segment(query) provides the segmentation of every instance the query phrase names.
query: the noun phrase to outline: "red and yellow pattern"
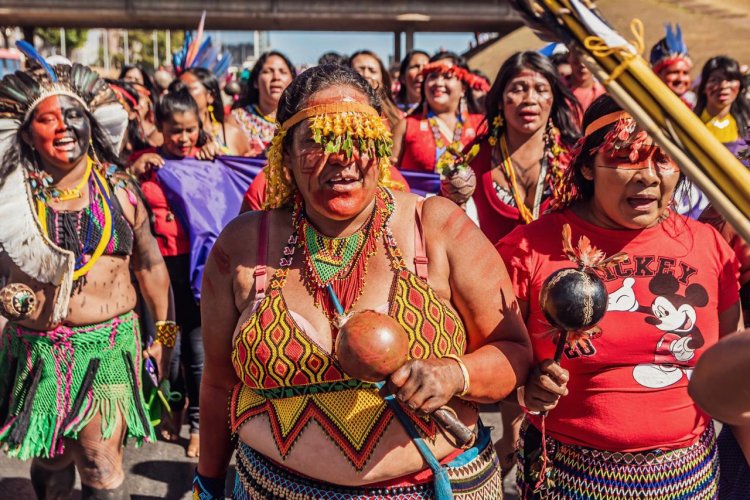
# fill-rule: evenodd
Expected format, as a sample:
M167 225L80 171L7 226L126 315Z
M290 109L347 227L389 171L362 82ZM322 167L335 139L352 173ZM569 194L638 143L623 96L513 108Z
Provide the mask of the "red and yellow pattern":
M280 268L269 284L269 293L258 305L256 312L245 322L235 340L231 361L241 381L234 389L231 400L231 425L234 433L249 419L261 414L269 415L274 437L281 455L285 457L307 424L313 421L321 426L358 470L362 469L394 416L373 385L349 378L338 366L334 358L314 342L294 321L281 292L287 273L287 268ZM415 359L463 354L466 346L465 330L457 314L440 300L428 284L405 267L390 233L386 230L387 247L398 277L391 297L389 314L398 320L409 336L410 356ZM430 418L420 418L407 411L416 425L429 437L434 438L437 430Z

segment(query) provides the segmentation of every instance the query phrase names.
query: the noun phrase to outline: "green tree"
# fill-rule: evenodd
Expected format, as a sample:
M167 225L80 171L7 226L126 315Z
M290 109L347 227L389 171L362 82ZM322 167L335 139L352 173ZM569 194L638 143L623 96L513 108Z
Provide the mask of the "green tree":
M65 46L68 53L83 46L86 42L88 37L88 29L65 29ZM39 28L34 33L43 40L45 49L51 49L60 50L61 40L61 32L60 28Z

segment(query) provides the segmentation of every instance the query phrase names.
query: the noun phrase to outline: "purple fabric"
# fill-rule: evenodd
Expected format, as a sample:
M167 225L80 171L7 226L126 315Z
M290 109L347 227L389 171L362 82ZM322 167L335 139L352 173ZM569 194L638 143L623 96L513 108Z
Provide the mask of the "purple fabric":
M191 245L190 266L190 277L193 294L199 301L201 283L204 267L213 244L223 228L239 214L244 194L252 181L266 163L266 159L224 156L212 162L187 158L180 160L165 160L165 164L158 172L159 179L169 203L188 233Z
M411 192L422 196L438 194L440 189L440 178L439 174L432 172L405 170L400 170L400 172L408 182Z

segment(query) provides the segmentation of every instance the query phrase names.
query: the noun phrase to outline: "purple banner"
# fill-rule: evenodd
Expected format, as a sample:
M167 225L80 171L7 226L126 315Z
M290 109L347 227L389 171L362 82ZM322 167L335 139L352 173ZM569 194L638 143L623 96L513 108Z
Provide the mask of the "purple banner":
M410 188L410 191L421 196L434 195L439 193L440 187L440 178L439 174L432 172L405 170L399 170L406 180Z
M165 160L165 164L157 173L170 205L188 233L191 245L191 285L195 298L200 300L200 289L204 267L213 244L224 227L239 214L244 194L252 181L265 165L266 159L225 156L212 161L202 161L191 158L179 160Z

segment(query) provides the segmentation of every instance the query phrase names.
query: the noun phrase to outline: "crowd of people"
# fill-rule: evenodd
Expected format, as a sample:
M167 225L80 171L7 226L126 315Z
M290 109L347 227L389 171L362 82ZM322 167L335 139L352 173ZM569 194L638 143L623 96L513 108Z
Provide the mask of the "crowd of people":
M318 65L299 73L285 53L265 52L231 93L225 79L200 66L175 67L172 81L157 81L145 66L125 66L117 79L106 80L81 64L50 64L26 47L27 69L0 81L0 219L9 221L0 232L0 313L6 322L0 342L0 445L8 456L31 461L31 482L38 498L69 498L79 472L83 498L129 499L122 463L124 442L177 441L183 423L189 427L186 455L198 459L192 486L196 500L225 498L225 475L234 453L237 471L233 499L502 498L503 478L515 467L519 495L525 499L571 498L740 499L750 496L750 395L739 386L749 377L750 342L743 330L750 306L750 248L645 130L611 97L574 51L560 46L550 57L528 50L510 56L491 81L453 52L410 51L391 72L371 50L323 54ZM694 86L690 56L679 29L670 28L649 54L654 72L746 166L750 142L750 101L741 64L724 54L707 60ZM167 162L178 175L191 176L191 159L209 162L231 157L260 159L264 167L244 189L241 212L219 234L209 255L197 255L182 205L159 173ZM605 316L594 329L571 336L556 357L558 326L552 323L543 300L550 277L571 266L572 255L585 259L608 294ZM360 347L374 367L392 355L390 340L404 344L404 358L378 381L351 377L339 355L343 342ZM479 406L503 413L502 433L483 425ZM414 193L420 174L435 181L424 197ZM371 311L366 328L354 317ZM586 301L570 306L590 315ZM196 291L196 265L204 273Z

